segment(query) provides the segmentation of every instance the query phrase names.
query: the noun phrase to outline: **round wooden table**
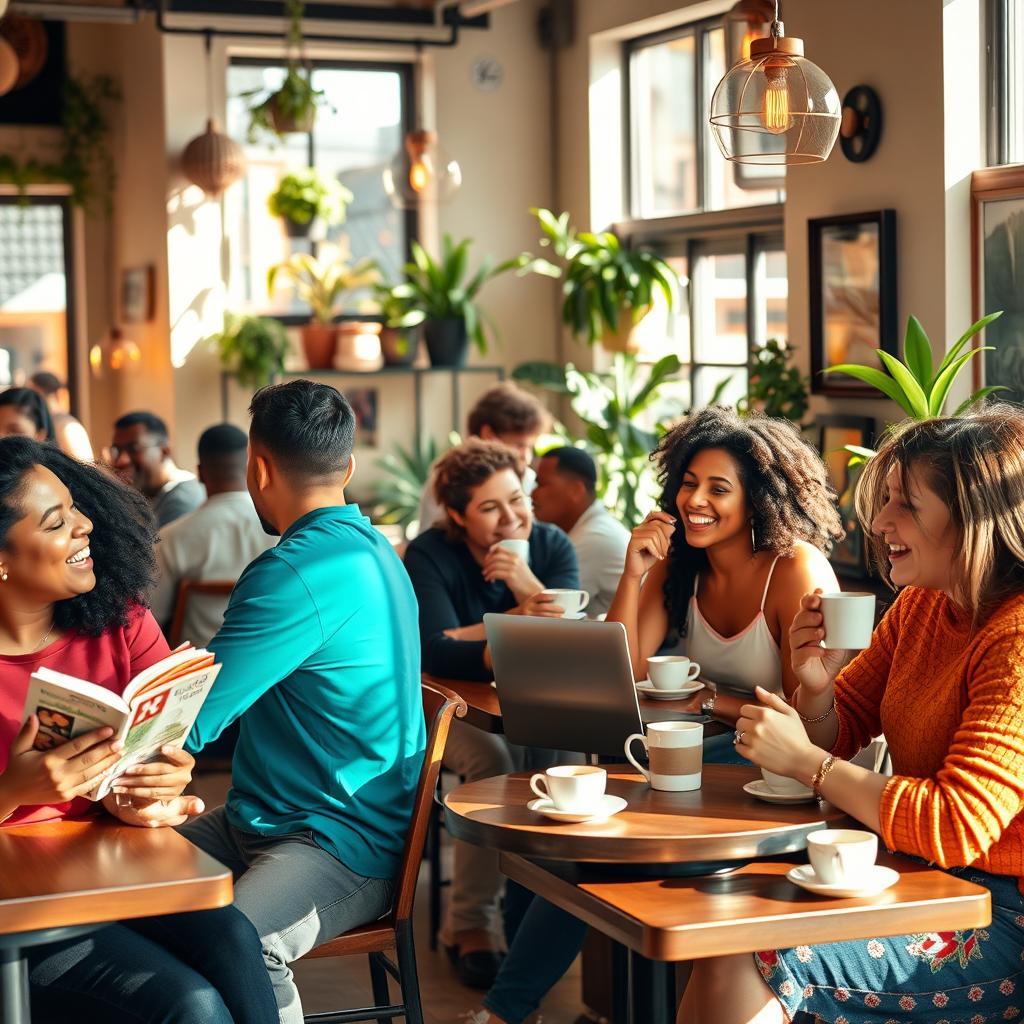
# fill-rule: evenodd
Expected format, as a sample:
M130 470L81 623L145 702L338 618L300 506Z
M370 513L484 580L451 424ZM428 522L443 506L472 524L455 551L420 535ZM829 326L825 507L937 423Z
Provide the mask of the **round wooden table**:
M643 777L627 767L609 766L607 792L625 798L629 806L611 818L593 823L571 824L554 821L526 808L534 795L529 786L530 773L518 773L462 784L444 798L447 829L454 838L534 859L613 864L689 864L699 870L716 862L742 860L804 850L809 832L850 823L845 813L824 801L777 806L754 798L742 791L744 783L761 777L758 768L705 764L701 790L684 793L653 791Z

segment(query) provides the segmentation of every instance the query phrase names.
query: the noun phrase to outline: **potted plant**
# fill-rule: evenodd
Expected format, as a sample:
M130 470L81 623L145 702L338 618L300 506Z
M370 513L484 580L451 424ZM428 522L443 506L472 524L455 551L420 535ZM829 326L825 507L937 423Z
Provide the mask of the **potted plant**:
M374 289L374 298L385 321L380 335L381 351L386 365L397 366L411 365L415 361L426 315L423 310L413 306L411 297L395 294L395 285L377 284Z
M257 389L269 383L275 375L283 372L285 358L289 349L289 342L283 325L275 318L225 313L223 330L211 338L212 343L216 346L222 365L242 386Z
M292 237L303 237L308 234L314 219L319 218L328 226L342 223L345 218L347 205L353 201L353 194L334 177L322 177L313 167L305 170L288 173L280 181L277 188L268 198L268 208L271 214L284 220L287 233Z
M808 381L790 361L794 349L785 343L773 338L753 353L749 366L747 396L738 402L738 412L745 414L752 410L761 412L768 416L786 418L801 426L810 404Z
M429 482L433 465L440 452L436 442L430 435L417 440L408 451L397 445L374 464L386 472L386 476L375 484L373 499L375 505L374 514L375 521L409 527L417 518L422 494Z
M309 305L313 317L312 321L302 327L301 335L309 369L326 369L333 365L338 342L339 326L332 321L347 294L356 290L373 284L377 279L377 265L372 259L364 259L353 265L340 258L322 260L306 253L296 253L281 263L272 266L268 272L268 292L272 293L281 274L290 279L300 299ZM348 333L365 334L370 326L379 332L380 324L369 325L361 323L347 328Z
M545 260L534 260L530 269L555 276L564 276L562 314L563 320L577 337L585 337L590 344L600 341L609 351L629 351L635 348L633 334L636 327L652 309L656 294L661 293L670 311L676 303L676 275L664 260L649 251L627 249L613 232L577 232L569 225L569 214L565 212L556 217L550 210L533 208L544 235L540 244L552 248L561 263L561 268Z
M474 300L485 283L510 270L517 269L521 274L537 269L535 260L525 253L492 267L485 259L470 277L467 261L471 239L466 238L455 244L450 235L444 234L440 259L435 260L416 242L411 243L414 260L403 268L409 280L392 288L394 295L425 314L424 333L432 366L459 366L464 365L470 338L482 354L487 352L487 341L482 313Z

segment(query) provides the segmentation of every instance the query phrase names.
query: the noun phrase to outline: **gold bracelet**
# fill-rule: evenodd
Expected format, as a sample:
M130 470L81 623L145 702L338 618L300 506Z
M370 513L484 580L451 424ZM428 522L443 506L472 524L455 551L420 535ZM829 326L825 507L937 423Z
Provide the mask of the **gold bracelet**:
M834 696L832 703L828 710L823 714L817 717L806 717L796 708L798 715L803 722L810 724L820 723L832 715L837 710L837 704Z
M820 789L825 779L838 760L831 752L823 761L814 775L811 781L811 786L816 796L822 800L822 794Z

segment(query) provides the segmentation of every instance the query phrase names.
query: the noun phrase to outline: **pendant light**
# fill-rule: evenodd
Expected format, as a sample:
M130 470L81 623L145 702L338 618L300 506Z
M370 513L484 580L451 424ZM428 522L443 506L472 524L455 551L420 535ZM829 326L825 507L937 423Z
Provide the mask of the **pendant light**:
M439 146L437 132L421 129L407 132L402 149L383 172L384 188L395 207L415 207L424 202L446 203L462 185L462 174L458 162L450 158Z
M207 77L207 104L209 114L204 133L191 140L184 149L181 160L182 171L190 182L199 186L207 196L214 198L220 195L232 184L245 174L246 161L243 149L238 143L220 131L216 119L212 116L211 45L211 35L207 31L205 38Z
M712 97L710 120L713 134L725 159L741 163L768 165L817 163L827 159L837 138L841 117L840 99L833 83L819 67L804 57L803 39L784 36L784 26L778 17L778 0L774 0L774 15L767 38L756 39L750 45L750 59L735 64L720 81Z

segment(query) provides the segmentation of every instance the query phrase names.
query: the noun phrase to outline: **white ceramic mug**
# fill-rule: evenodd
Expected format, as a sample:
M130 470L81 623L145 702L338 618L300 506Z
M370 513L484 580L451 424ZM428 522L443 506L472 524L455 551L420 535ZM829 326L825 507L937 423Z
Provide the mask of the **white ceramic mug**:
M607 778L606 769L588 765L554 766L543 773L535 773L530 780L530 787L538 797L549 799L557 809L568 812L584 812L594 809L600 802L605 793Z
M703 747L703 724L698 722L651 722L646 726L647 734L631 734L625 742L625 756L632 765L647 778L653 789L673 792L692 791L700 788ZM630 746L638 739L648 751L650 769L645 769L633 757Z
M869 648L874 627L876 598L874 594L862 592L836 593L823 593L820 599L825 633L824 644L825 649L854 650Z
M543 594L550 596L556 604L562 608L565 617L574 617L584 609L589 602L590 596L588 592L584 590L552 588L543 590Z
M685 656L666 655L648 658L648 675L653 686L658 689L668 690L673 689L680 689L696 679L700 672L700 665Z
M525 563L529 564L529 541L522 539L505 539L498 542L498 546L507 549L516 555Z
M809 795L814 791L797 780L761 768L761 774L766 787L773 793L783 796Z
M827 884L856 884L862 881L876 861L878 841L877 835L868 831L845 829L829 829L813 832L807 836L808 851L810 862L818 879Z

